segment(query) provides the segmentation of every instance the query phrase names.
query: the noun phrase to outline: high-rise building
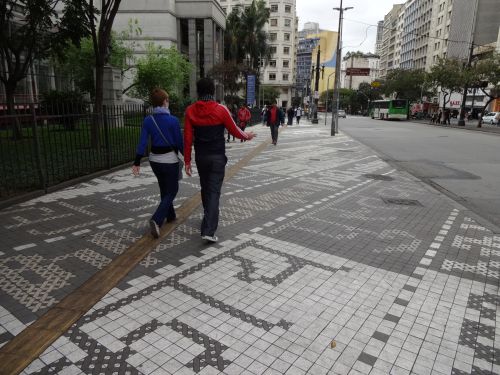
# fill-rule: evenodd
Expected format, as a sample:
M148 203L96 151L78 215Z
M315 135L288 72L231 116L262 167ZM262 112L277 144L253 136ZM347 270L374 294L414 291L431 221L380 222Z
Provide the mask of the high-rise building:
M500 24L500 8L498 0L454 0L451 14L448 49L448 56L463 59L467 59L472 50L471 46L476 47L485 45L496 42Z
M399 56L400 50L397 46L399 46L398 39L402 37L398 30L398 25L400 24L401 16L401 10L404 4L395 4L392 9L384 18L382 40L382 46L380 56L380 77L382 78L386 76L389 71L395 68L396 57Z
M385 77L388 71L395 68L430 70L440 57L460 58L466 61L472 51L471 46L476 47L493 43L497 40L500 23L500 8L497 0L408 0L403 4L394 5L390 12L385 16L382 37L382 46L380 51L381 61L381 77Z
M320 32L319 24L314 22L306 22L302 30L298 32L297 56L295 73L296 75L296 79L295 83L296 87L295 91L297 97L306 98L311 94L311 89L310 85L312 76L312 54L317 42L317 38L308 38L308 35L312 34L316 34Z
M216 64L223 61L224 32L226 20L222 7L212 0L198 0L194 2L190 0L162 0L158 1L146 0L142 1L130 0L122 0L120 7L115 19L113 29L117 31L129 30L129 20L136 20L142 31L141 35L132 37L134 53L137 57L146 54L146 46L149 42L167 48L174 46L182 53L186 55L195 68L192 72L190 78L190 95L196 98L196 80L204 75ZM222 98L222 87L217 86L217 97ZM125 86L131 82L123 82Z
M266 30L269 34L269 43L271 47L272 56L260 73L260 78L261 84L279 89L280 93L278 100L278 104L285 107L291 104L293 96L295 96L295 73L297 46L298 30L298 19L296 15L296 11L295 0L269 0L270 17L269 22L266 27ZM218 0L224 11L229 14L234 7L245 7L251 4L253 0Z
M375 47L375 54L379 55L381 53L383 37L384 25L384 21L382 20L383 21L378 21L377 26L376 42Z
M402 37L400 59L400 67L404 69L424 69L426 64L429 34L431 24L432 8L432 0L408 0L404 5L403 33Z

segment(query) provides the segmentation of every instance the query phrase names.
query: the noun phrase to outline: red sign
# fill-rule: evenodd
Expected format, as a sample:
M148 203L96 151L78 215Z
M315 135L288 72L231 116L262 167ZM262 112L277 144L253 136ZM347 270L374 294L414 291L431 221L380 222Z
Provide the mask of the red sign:
M351 76L369 76L370 74L370 69L368 68L347 68L346 71L346 75Z

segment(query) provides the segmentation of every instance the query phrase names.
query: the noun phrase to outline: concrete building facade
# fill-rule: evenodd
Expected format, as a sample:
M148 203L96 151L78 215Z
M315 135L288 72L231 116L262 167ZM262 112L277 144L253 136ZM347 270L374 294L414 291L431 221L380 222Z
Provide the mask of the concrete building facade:
M375 54L379 54L381 53L383 37L384 25L384 21L378 21L377 26L376 42L375 47Z
M396 47L398 44L398 39L401 35L398 31L398 25L400 21L402 4L395 4L389 13L384 18L383 24L382 45L380 57L380 77L385 77L388 71L394 69L394 63L397 55L399 55L401 49Z
M296 75L295 70L297 55L298 33L298 19L296 15L296 5L295 0L266 0L270 10L270 19L266 29L269 35L269 43L271 47L272 55L267 65L262 66L260 77L261 84L274 87L280 91L280 95L278 99L278 104L285 107L291 105L292 99L295 95L295 87ZM222 8L226 14L230 13L234 7L242 7L249 6L253 0L218 0Z
M145 54L147 44L152 43L167 48L174 46L187 57L194 67L190 77L189 88L191 98L196 96L196 80L203 76L216 64L223 61L223 56L225 20L225 13L216 0L123 0L114 23L114 30L121 31L129 29L129 23L137 21L137 25L142 29L141 34L130 38L134 50L134 54L138 57ZM222 86L217 86L217 98L222 98ZM125 77L124 85L130 84L130 78Z
M375 54L368 53L359 56L355 54L347 58L343 59L341 66L340 87L356 90L358 89L361 83L370 83L378 79L380 66L380 57ZM357 75L347 75L347 68L358 68L369 69L369 75L365 76Z

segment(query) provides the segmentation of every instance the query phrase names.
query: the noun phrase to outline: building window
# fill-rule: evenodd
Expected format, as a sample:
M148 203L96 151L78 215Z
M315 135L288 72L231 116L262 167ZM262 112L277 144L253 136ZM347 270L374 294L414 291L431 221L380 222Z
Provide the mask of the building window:
M284 40L286 41L290 41L290 33L284 33Z
M269 63L270 67L276 67L276 60L270 60Z
M225 8L222 8L223 11L226 15L227 11L227 8L223 7Z
M271 54L275 54L277 51L277 47L275 46L270 46L270 52Z
M289 68L289 60L284 60L283 63L283 68Z
M277 26L278 24L277 19L271 19L270 21L270 25L273 26Z
M271 33L269 34L270 38L270 41L276 41L277 39L277 33Z
M290 47L284 47L283 49L283 53L286 55L288 55L290 51Z
M283 81L288 81L289 77L289 75L290 74L284 73L282 77L283 77Z
M278 5L276 4L271 4L270 8L270 12L273 13L279 12L278 11Z
M291 13L291 5L285 5L285 13Z
M285 24L284 22L285 27L290 27L291 25L291 20L289 19L285 19Z
M269 80L273 81L276 80L276 74L274 73L269 73Z

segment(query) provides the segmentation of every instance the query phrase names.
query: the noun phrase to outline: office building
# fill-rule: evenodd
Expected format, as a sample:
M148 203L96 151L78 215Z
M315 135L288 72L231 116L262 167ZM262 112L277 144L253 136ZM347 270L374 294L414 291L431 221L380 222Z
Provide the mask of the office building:
M343 60L341 66L340 87L349 89L358 90L360 83L370 83L374 81L379 77L380 59L378 55L370 53L362 54L352 53L354 54L347 55Z
M280 92L278 100L279 105L286 107L292 104L292 99L295 95L295 82L296 78L295 74L296 58L298 40L298 19L296 15L296 11L295 0L270 0L268 3L270 11L270 18L266 30L269 34L269 42L272 54L267 64L263 66L260 72L260 81L262 85L276 87ZM244 8L252 3L252 0L218 0L223 10L228 14L236 7Z

